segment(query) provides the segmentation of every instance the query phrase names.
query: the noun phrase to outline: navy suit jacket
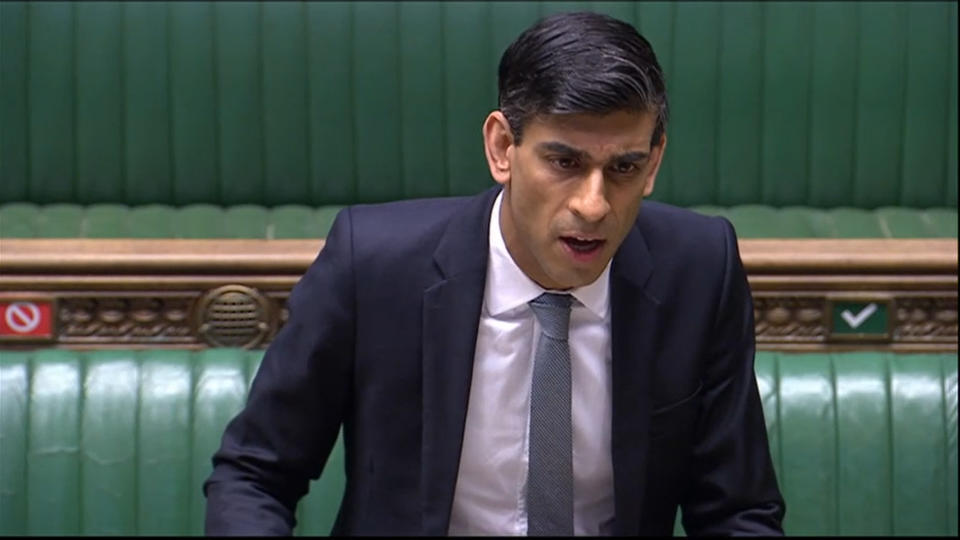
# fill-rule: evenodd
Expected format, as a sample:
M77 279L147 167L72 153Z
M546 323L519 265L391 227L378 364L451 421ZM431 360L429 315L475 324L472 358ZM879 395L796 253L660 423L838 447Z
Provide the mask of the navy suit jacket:
M290 295L288 321L266 352L244 408L228 425L204 489L207 496L207 534L290 534L297 501L321 472L342 424L347 484L333 534L446 535L456 481L487 267L490 211L499 186L473 197L431 199L349 207L339 213L320 253ZM643 203L636 222L613 259L610 277L612 360L612 454L615 507L614 534L671 535L678 505L688 534L780 534L784 507L772 466L754 371L753 307L733 228L727 221L652 202Z

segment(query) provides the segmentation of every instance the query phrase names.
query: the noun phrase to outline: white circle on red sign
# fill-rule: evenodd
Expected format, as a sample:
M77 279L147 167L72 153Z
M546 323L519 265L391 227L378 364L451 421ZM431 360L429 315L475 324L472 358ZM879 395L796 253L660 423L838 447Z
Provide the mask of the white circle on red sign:
M9 305L5 314L5 321L10 329L17 333L28 333L36 329L39 325L41 321L41 314L39 309L34 303L28 302L14 302Z

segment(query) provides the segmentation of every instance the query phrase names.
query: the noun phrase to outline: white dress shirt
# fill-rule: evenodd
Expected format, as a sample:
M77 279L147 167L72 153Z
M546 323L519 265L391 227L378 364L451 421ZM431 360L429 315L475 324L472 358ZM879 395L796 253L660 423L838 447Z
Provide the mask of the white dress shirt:
M448 532L452 535L525 535L527 531L525 500L528 462L529 409L534 356L541 329L528 302L547 291L528 278L510 256L502 236L499 220L502 192L493 204L489 232L489 257L484 296L479 325L461 455ZM571 355L574 531L578 535L609 534L614 511L611 447L611 356L608 264L601 276L591 284L567 291L574 297L570 319L569 343Z

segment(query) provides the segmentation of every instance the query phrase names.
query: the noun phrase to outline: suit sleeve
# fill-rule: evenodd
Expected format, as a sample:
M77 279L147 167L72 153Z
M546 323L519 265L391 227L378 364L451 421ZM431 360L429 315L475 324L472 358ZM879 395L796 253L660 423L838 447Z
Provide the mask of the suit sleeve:
M692 486L683 503L683 525L689 535L781 535L785 505L779 490L772 463L754 368L755 335L752 297L738 250L734 229L727 219L719 218L724 227L724 278L704 372L704 399L693 454L696 469Z
M319 477L335 441L349 401L352 373L354 322L354 292L350 208L338 214L321 252L293 290L288 301L289 319L267 350L252 385L245 408L227 425L220 447L213 457L213 472L203 486L207 499L205 531L209 535L290 535L295 524L294 514L297 503L307 491L310 480Z

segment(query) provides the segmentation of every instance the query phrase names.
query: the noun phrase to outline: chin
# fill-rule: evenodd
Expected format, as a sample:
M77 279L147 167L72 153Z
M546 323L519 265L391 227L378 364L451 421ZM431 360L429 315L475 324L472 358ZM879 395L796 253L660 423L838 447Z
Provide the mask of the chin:
M564 284L562 290L576 288L588 285L594 282L599 277L602 272L600 272L592 272L589 274L580 274L572 276L567 279L557 281Z

